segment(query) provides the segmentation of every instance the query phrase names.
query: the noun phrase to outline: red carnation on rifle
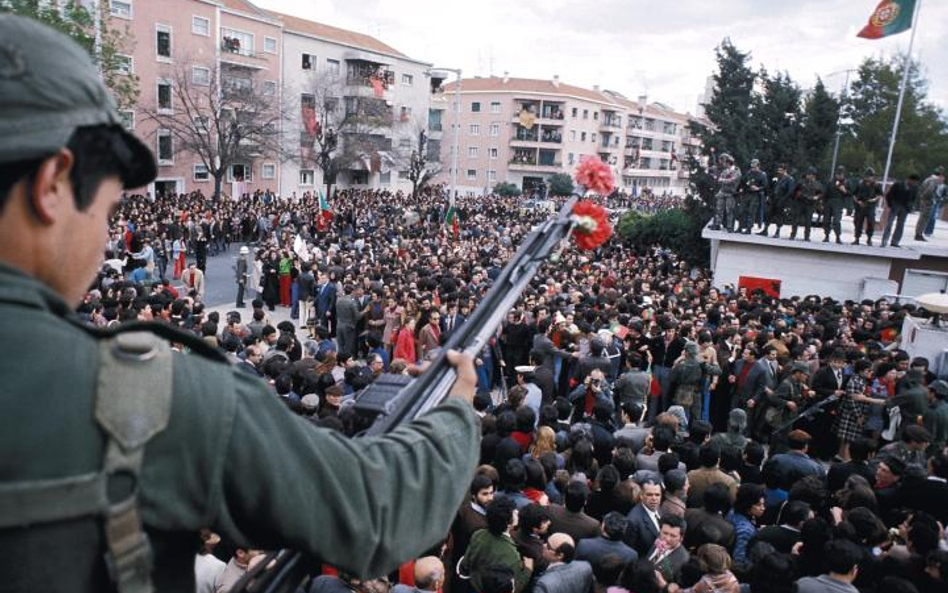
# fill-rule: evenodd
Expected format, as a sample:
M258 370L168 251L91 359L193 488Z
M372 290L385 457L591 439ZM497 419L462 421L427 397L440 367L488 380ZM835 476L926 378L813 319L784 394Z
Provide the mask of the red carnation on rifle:
M592 250L604 244L612 234L612 228L608 220L608 215L605 208L589 201L580 201L574 206L572 219L576 222L573 233L577 246L585 250Z
M597 156L586 156L581 159L580 163L575 172L575 179L577 183L592 191L601 195L607 195L612 192L614 185L614 178L611 168L606 164Z

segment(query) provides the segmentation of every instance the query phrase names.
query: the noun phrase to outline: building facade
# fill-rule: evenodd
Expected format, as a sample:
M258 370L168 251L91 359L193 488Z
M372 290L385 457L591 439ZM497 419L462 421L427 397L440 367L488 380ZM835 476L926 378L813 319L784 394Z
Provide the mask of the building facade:
M476 193L491 189L499 182L513 183L526 191L557 173L571 174L584 156L596 155L612 166L620 189L632 194L647 188L657 191L682 194L687 187L687 172L680 166L687 153L697 148L696 140L688 134L686 124L692 116L675 112L662 104L631 101L619 93L597 88L587 89L563 83L555 76L551 81L505 77L473 78L460 81L461 108L459 118L458 190L465 193ZM446 164L438 181L450 184L455 118L454 108L443 110L442 162ZM457 82L446 84L443 91L448 103L453 104Z
M317 189L325 183L319 155L328 135L335 135L337 147L331 154L342 163L334 182L340 187L411 189L406 173L408 160L429 128L430 64L412 58L370 36L286 15L279 15L283 25L283 79L289 116L286 120L286 141L292 148L282 165L280 193L287 196Z

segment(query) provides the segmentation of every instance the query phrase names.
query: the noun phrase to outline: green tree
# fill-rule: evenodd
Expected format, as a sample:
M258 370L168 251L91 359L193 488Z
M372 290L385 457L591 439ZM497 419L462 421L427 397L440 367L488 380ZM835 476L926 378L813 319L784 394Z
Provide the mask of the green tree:
M493 189L493 193L503 197L517 196L521 195L521 189L515 184L507 182L499 182Z
M670 249L690 264L704 267L709 264L709 253L707 243L700 236L703 225L700 220L691 215L683 209L676 208L659 212L652 215L643 215L632 210L622 215L617 225L619 236L638 250L644 250L656 245Z
M861 171L864 167L873 166L881 177L885 163L904 65L904 56L897 55L887 58L868 58L863 61L843 107L843 113L849 123L843 128L839 162L854 171ZM913 172L925 175L938 165L948 151L948 125L943 112L927 100L927 80L922 76L917 61L911 63L892 164L891 178L902 178Z
M66 34L90 53L97 65L107 86L111 90L120 109L129 109L137 103L139 92L139 80L137 76L125 70L127 64L122 56L132 54L134 46L128 26L116 27L109 22L109 2L99 2L99 14L93 14L80 3L73 0L0 0L0 11L26 16L40 21Z
M760 160L762 169L771 174L780 162L795 164L801 160L801 131L800 122L803 116L801 109L801 91L786 73L781 73L771 76L762 70L759 76L763 84L763 93L754 97L754 120L757 130L758 139L754 156ZM747 161L738 164L745 170L748 166Z
M558 173L551 176L549 180L549 191L551 195L562 196L568 196L573 192L574 186L573 180L571 176L565 173Z
M812 93L806 102L801 133L803 163L817 167L820 171L822 176L828 178L833 173L828 169L831 165L831 150L837 130L840 108L839 102L828 93L821 79L818 77Z
M759 144L759 132L752 120L752 92L757 75L748 65L750 54L739 51L727 37L716 50L717 70L713 77L715 90L709 102L704 105L706 116L712 125L707 127L699 122L693 122L690 127L702 142L706 152L713 154L730 153L742 167L753 157L753 152Z

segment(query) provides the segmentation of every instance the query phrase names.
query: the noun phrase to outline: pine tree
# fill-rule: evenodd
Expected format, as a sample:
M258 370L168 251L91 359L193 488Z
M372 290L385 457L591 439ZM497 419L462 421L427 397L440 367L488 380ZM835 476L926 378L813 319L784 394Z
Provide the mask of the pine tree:
M810 166L814 166L818 168L822 177L828 178L833 174L829 169L831 162L831 157L830 153L836 134L840 109L840 103L828 93L821 79L817 78L816 85L806 103L801 134L803 157L803 164Z
M756 146L755 158L760 160L762 170L772 174L779 163L787 163L792 166L801 162L801 133L800 122L803 117L801 109L801 91L786 73L778 73L772 77L763 69L759 75L763 85L763 93L754 97L754 121L759 140Z

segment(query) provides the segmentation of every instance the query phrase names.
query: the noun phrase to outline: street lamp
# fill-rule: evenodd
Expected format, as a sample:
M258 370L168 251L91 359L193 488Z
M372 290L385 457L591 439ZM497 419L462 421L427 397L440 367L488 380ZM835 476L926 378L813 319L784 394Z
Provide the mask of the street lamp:
M454 108L455 114L452 159L451 192L449 198L449 205L454 207L457 190L457 183L459 162L460 128L461 100L461 81L462 73L461 69L447 68L440 67L438 68L433 68L429 71L432 76L440 78L447 78L447 76L438 76L448 72L455 74L457 78L457 84L455 90L455 99Z

